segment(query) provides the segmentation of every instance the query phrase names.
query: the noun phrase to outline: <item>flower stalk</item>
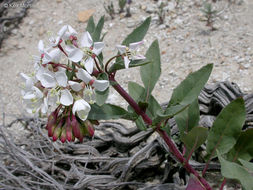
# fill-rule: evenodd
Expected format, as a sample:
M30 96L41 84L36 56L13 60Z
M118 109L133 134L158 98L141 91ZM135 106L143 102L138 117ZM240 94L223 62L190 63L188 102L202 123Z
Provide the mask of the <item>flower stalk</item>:
M206 190L210 190L212 189L206 180L202 177L199 174L187 161L183 156L179 150L177 148L166 132L160 128L159 124L155 129L160 135L164 140L168 146L170 150L173 154L178 160L181 164L183 164L185 168L188 172L193 174L205 188ZM149 117L139 106L127 92L119 85L115 79L113 74L112 73L109 77L109 80L114 83L112 85L115 90L124 98L135 111L138 114L142 117L144 122L148 125L152 125L152 119L149 118Z

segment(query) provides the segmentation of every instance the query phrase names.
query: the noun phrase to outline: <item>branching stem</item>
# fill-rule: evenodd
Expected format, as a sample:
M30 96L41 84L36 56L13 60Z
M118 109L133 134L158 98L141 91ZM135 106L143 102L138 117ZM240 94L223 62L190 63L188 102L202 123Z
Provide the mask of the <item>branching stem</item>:
M210 190L212 189L205 179L199 175L199 174L186 160L173 142L165 131L161 129L159 125L158 124L155 129L165 141L169 148L172 153L185 168L188 172L193 174L205 188L206 190ZM138 114L142 117L144 122L148 125L152 125L152 121L149 117L139 106L133 99L117 82L114 77L115 77L114 74L110 74L112 75L109 75L109 80L113 83L112 85L115 90L124 98L135 111Z

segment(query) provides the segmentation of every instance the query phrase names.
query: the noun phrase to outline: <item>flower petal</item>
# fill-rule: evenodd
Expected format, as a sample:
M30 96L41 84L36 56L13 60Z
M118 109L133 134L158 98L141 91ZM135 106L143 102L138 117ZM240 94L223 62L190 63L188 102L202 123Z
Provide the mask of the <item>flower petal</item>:
M66 50L68 53L68 59L74 62L78 62L82 60L81 59L83 58L83 51L78 48L77 48L73 46L65 46L67 47Z
M41 106L41 111L43 114L47 113L48 108L47 99L48 98L44 98L43 100L43 104Z
M68 81L68 83L73 90L77 92L81 90L82 89L82 85L80 83L72 81Z
M43 97L43 95L42 91L38 88L34 86L33 86L32 90L33 89L35 94L38 99L39 97L39 99Z
M94 65L94 61L92 57L88 57L85 61L84 63L85 69L89 72L87 73L92 74Z
M44 52L44 45L42 40L40 40L38 44L38 49L41 54Z
M107 89L109 86L109 81L105 80L95 80L92 86L97 90L99 91L103 91Z
M48 105L53 106L54 106L58 103L56 102L59 102L59 92L54 89L53 89L49 90L49 91L47 95L47 97Z
M61 50L57 48L58 49L54 49L49 52L49 54L51 58L51 62L58 63L60 62L61 54L62 54Z
M60 72L56 72L55 75L56 80L59 85L59 86L66 87L67 86L67 82L68 80L67 76L65 72L59 71Z
M90 74L86 71L83 69L78 69L78 72L76 74L77 78L82 80L83 81L87 84L91 81L89 80L92 80L92 78Z
M132 57L132 60L139 60L146 59L146 57L142 55L136 55Z
M131 43L130 42L129 47L131 50L135 50L144 43L142 42L144 41L140 41L138 42Z
M66 26L65 24L60 30L58 33L58 35L60 38L64 35L68 28L67 24Z
M73 114L77 113L78 117L82 120L83 120L83 121L87 119L90 109L91 109L89 104L84 100L82 99L80 99L76 101L75 102L72 109Z
M102 50L104 47L104 43L102 42L95 42L93 48L92 52L97 55L99 55L102 51Z
M72 104L73 104L73 97L71 93L70 94L69 90L65 89L63 90L61 90L60 104L61 103L63 105L68 106Z
M127 56L124 56L124 62L125 68L129 68L129 65L130 61Z
M30 91L24 94L23 99L28 100L30 100L37 97L35 95L32 91Z
M93 41L91 37L89 32L85 32L82 37L81 40L80 44L81 42L81 47L91 47L93 43Z
M43 73L42 75L41 73L40 80L40 81L43 87L44 86L46 88L51 88L56 86L56 82L55 78L51 75L47 73Z
M77 35L77 34L76 30L69 25L68 24L68 29L71 35Z
M121 54L127 53L126 52L126 46L121 45L117 45L116 47L120 53Z

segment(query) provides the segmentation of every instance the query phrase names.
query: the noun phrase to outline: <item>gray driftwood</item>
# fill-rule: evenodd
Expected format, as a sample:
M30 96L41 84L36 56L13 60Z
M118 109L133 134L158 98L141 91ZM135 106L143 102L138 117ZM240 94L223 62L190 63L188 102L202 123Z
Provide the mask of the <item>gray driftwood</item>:
M7 126L0 125L0 152L1 156L0 169L0 189L26 190L53 189L61 190L70 189L120 189L163 190L184 189L189 177L185 171L177 164L163 140L160 136L150 129L146 131L139 131L136 127L128 128L122 124L115 122L104 122L97 126L95 135L93 139L88 139L83 143L68 143L62 144L58 142L53 143L48 137L45 128L45 122L35 118L18 118ZM199 100L201 113L201 118L200 125L207 127L211 127L213 122L221 109L234 99L241 96L244 97L247 109L247 119L244 128L251 127L253 108L253 94L243 94L238 87L238 86L232 83L225 82L206 86L199 96ZM16 123L22 123L28 132L20 139L13 138L10 128ZM197 170L203 170L205 164L191 161L190 164ZM178 131L175 121L171 118L172 135L177 135ZM220 166L216 163L211 163L208 170L219 170Z

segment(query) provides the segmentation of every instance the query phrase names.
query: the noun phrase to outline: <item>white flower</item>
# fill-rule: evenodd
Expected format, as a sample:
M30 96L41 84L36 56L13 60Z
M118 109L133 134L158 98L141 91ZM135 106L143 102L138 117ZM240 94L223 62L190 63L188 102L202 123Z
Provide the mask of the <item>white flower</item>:
M58 36L62 36L60 37L64 40L69 40L71 36L76 36L77 34L76 30L74 29L69 25L64 25L58 33Z
M89 104L84 100L82 99L80 99L76 101L75 102L72 109L73 114L77 113L78 117L82 120L83 120L83 121L87 119L89 112L91 108Z
M62 53L60 49L56 48L58 49L53 49L49 52L45 51L44 54L43 58L42 59L42 64L46 64L50 62L55 63L59 63L61 58Z
M47 99L45 98L43 98L43 93L37 87L33 86L30 91L26 92L23 96L24 103L26 104L26 109L28 113L36 114L39 110L40 111L45 114L46 113L48 108Z
M58 95L60 94L60 103L63 105L68 106L72 104L73 104L73 98L71 94L68 89L66 89L60 90L60 93L59 93L53 92L57 89L61 89L57 87L67 87L68 79L66 74L65 71L59 71L54 73L49 71L49 72L42 73L39 77L40 79L41 84L46 88L54 88L53 89L53 90L51 89L51 93L54 101L56 101L59 99ZM57 95L56 96L56 97L53 96Z
M61 58L62 52L57 48L55 49L47 48L45 50L44 45L44 44L42 40L40 40L38 44L38 49L40 53L40 56L34 56L35 64L35 68L37 69L42 65L40 64L44 64L44 65L50 62L57 63L59 63Z
M93 89L89 86L88 86L84 89L83 94L83 99L89 103L90 104L94 104L96 100L96 95L94 89Z
M83 69L78 69L78 72L76 74L77 78L81 79L83 81L88 85L92 86L94 88L99 91L103 91L107 89L109 86L109 81L105 80L93 80L92 76L86 71Z
M63 89L65 90L61 90L61 94L60 103L63 105L68 106L73 104L73 97L69 90L67 89Z
M138 60L145 59L145 56L138 54L138 47L143 44L143 41L138 41L140 42L131 43L130 42L129 47L122 45L117 45L116 47L120 53L122 55L123 55L124 60L125 68L129 68L130 59L131 60Z
M72 89L73 90L76 92L78 92L82 89L83 89L82 85L80 83L73 81L68 81L68 83Z
M104 46L104 43L102 42L94 42L93 44L93 41L89 33L90 32L85 32L82 37L81 40L80 49L72 45L66 47L66 51L68 52L68 57L71 61L76 62L78 62L82 60L83 58L83 63L85 67L85 68L90 74L93 72L94 60L95 56L99 55L101 53Z
M24 94L29 91L31 91L32 88L37 81L35 77L33 75L32 77L25 75L27 74L21 73L20 74L21 78L24 80L25 84L23 87L23 89L21 93Z

